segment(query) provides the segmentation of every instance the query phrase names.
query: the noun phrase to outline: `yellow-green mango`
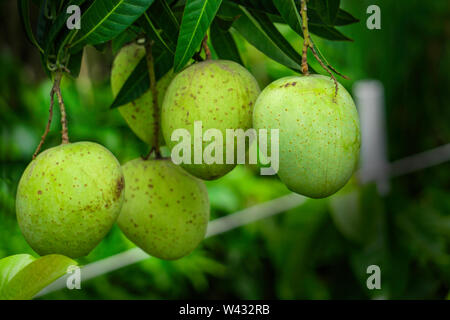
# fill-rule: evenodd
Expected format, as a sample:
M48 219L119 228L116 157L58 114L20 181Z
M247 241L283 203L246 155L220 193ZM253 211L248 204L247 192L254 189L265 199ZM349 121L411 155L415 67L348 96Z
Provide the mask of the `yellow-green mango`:
M118 219L118 224L123 233L134 243L150 255L163 259L171 260L180 258L188 254L195 249L204 238L206 233L210 212L208 193L204 182L192 176L174 164L168 159L158 159L144 160L139 158L128 162L123 167L126 185L125 190L125 201Z
M176 76L168 87L162 108L162 128L165 141L171 149L181 141L171 141L172 133L178 129L186 129L191 137L191 164L184 163L180 165L193 175L205 180L212 180L221 177L233 169L236 164L226 164L226 129L241 129L246 130L252 127L252 112L255 102L260 90L255 78L242 66L234 62L225 60L209 60L194 64L185 69ZM217 129L222 133L223 141L223 157L222 164L218 163L206 164L204 160L199 164L194 163L194 125L195 121L201 121L203 133L209 129ZM202 151L212 142L202 141Z
M253 117L253 121L255 129L279 129L279 168L278 175L282 182L292 191L313 198L321 198L326 197L336 192L345 185L350 178L357 166L360 147L360 129L359 120L356 108L351 96L343 86L339 83L337 96L334 101L335 85L331 78L320 75L310 75L308 76L293 76L282 78L273 82L262 91L256 102Z
M85 256L104 238L116 221L123 203L124 195L124 179L120 164L111 152L101 145L90 142L77 142L57 146L46 150L30 163L24 172L19 182L16 200L16 209L19 226L25 238L32 248L40 255L59 254L74 258Z

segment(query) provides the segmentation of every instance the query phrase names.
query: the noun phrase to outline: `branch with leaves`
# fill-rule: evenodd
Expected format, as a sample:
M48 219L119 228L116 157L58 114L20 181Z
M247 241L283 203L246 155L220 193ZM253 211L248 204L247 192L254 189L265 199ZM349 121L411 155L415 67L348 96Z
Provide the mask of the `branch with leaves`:
M66 113L65 106L62 95L60 85L63 74L62 70L55 73L54 82L52 88L50 92L50 99L49 116L45 130L42 136L39 144L33 155L32 159L35 159L39 153L42 147L49 132L53 116L54 99L54 95L56 94L60 110L61 118L61 130L62 144L69 143L68 128L67 121L67 117Z
M176 73L186 66L191 59L200 60L198 52L202 47L207 58L214 52L218 58L231 60L242 63L237 45L231 33L238 33L247 41L267 56L281 64L298 72L306 71L314 72L310 66L306 69L304 61L304 54L299 54L277 29L276 24L284 24L290 26L299 36L303 36L300 1L292 0L281 1L275 0L193 0L179 1L157 0L129 0L95 1L73 0L63 5L57 0L42 1L20 0L18 3L24 27L29 40L39 51L42 57L43 66L49 75L61 69L72 77L78 77L83 49L86 45L92 45L101 51L109 41L114 51L142 36L154 42L153 51L156 82L171 68ZM328 40L339 41L351 41L348 37L336 28L358 22L356 18L340 7L340 0L308 0L308 33ZM128 103L140 96L150 88L149 72L144 58L131 74L110 107L117 107ZM68 5L78 5L81 10L81 29L69 30L65 24L70 15L65 12ZM327 63L309 35L305 42L312 53L327 72L341 75ZM39 17L31 17L31 7L38 4ZM205 45L205 36L210 28L209 38L214 50ZM38 21L37 26L32 25L32 21Z
M338 90L338 83L333 73L334 72L346 79L349 78L339 73L332 67L328 63L326 64L323 62L315 48L308 28L307 4L307 0L301 0L301 7L300 11L301 15L302 23L303 38L304 38L302 50L302 73L305 75L309 75L308 65L307 60L307 53L309 48L316 59L322 67L324 69L325 69L335 83L335 87L334 102L337 96Z

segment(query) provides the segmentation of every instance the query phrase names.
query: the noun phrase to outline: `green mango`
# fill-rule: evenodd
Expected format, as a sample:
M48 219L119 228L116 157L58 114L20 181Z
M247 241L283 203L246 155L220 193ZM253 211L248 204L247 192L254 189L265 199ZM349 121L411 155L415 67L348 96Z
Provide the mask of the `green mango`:
M19 182L16 199L16 209L19 226L25 238L32 248L40 255L59 254L74 258L85 256L101 241L110 230L116 221L123 203L124 178L120 164L111 152L99 144L88 142L77 142L57 146L44 151L28 165Z
M135 100L118 108L120 113L134 133L143 141L153 148L155 143L154 136L154 131L155 121L153 107L152 93L149 88L145 93ZM111 86L114 98L116 97L125 82L139 62L145 55L145 47L136 43L132 43L123 47L116 56L114 60L111 72ZM160 110L167 87L174 76L171 70L159 80L156 86L158 94L158 104ZM159 144L163 146L164 142L160 129L159 138Z
M206 233L210 212L208 193L204 182L192 176L174 164L168 159L160 159L144 160L139 158L122 165L126 183L125 192L125 201L118 219L118 224L123 233L134 243L149 254L155 257L169 260L178 259L188 254L195 249L204 238Z
M233 169L237 164L226 164L226 129L241 129L246 130L252 127L252 112L255 101L260 92L259 86L253 76L243 67L235 62L223 60L209 60L194 64L185 69L175 77L169 86L162 107L162 131L167 144L171 149L180 142L172 140L172 133L178 129L185 129L189 132L191 139L191 164L181 163L182 167L196 177L206 180L212 180L221 177ZM204 160L200 163L194 163L194 125L195 121L201 121L203 135L207 129L217 129L222 133L223 141L223 158L220 163L214 163L206 164ZM202 151L212 142L202 141Z
M287 77L274 81L262 91L256 102L253 117L253 121L255 129L279 129L279 168L278 175L282 182L292 191L313 198L321 198L326 197L336 192L345 185L350 178L357 166L360 147L360 129L359 120L356 108L351 96L341 84L338 85L338 93L334 101L335 85L331 78L320 75L299 76Z

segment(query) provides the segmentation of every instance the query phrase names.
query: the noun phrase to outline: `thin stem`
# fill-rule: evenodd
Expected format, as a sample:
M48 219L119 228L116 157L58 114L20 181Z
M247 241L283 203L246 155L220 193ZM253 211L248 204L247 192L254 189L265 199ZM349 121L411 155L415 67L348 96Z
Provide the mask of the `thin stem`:
M161 156L159 148L159 142L160 120L160 115L158 101L158 92L156 84L156 79L154 65L154 60L152 52L152 44L149 39L146 44L146 57L150 80L150 88L152 95L152 104L154 124L154 145L152 151L154 147L156 158L160 158Z
M349 77L336 70L334 67L329 64L327 64L328 68L329 68L335 73L345 79L347 80L351 79Z
M313 44L312 38L309 33L308 26L307 7L306 0L301 0L301 6L300 11L302 22L302 27L304 42L303 40L302 57L302 73L305 75L309 75L308 65L307 60L307 54L308 48L311 50L315 58L319 63L330 75L334 82L335 86L335 93L333 99L334 103L336 101L338 90L338 83L331 69L337 73L335 69L330 66L322 61Z
M330 76L333 80L335 85L335 93L333 99L333 101L337 101L336 100L338 89L338 83L334 75L331 71L323 62L318 55L318 54L314 47L312 46L310 46L310 48L313 54L316 59L324 69L328 72Z
M205 53L206 59L206 60L210 60L211 58L211 52L207 43L208 37L208 36L206 33L205 36L202 41L202 47Z
M306 0L301 0L301 8L300 12L302 20L302 27L304 42L303 40L302 57L302 65L301 63L302 73L305 75L309 75L308 65L307 60L307 51L309 46L310 48L310 37L308 27L307 9Z
M62 76L62 72L58 71L60 72L56 72L54 88L55 86L55 92L57 96L59 106L61 115L61 120L62 132L61 130L62 138L62 144L66 144L69 143L68 129L67 122L67 117L64 102L62 96L60 87L60 83Z
M331 65L329 63L325 57L321 52L320 50L315 44L312 40L312 38L310 38L310 42L313 48L317 50L318 55L322 60L326 66L330 69L336 74L347 80L350 78L338 71Z
M53 86L50 92L50 99L49 116L46 127L44 133L41 138L40 142L33 155L32 157L33 161L37 156L45 141L50 129L51 121L52 123L53 113L54 100L55 86L56 82L54 82Z

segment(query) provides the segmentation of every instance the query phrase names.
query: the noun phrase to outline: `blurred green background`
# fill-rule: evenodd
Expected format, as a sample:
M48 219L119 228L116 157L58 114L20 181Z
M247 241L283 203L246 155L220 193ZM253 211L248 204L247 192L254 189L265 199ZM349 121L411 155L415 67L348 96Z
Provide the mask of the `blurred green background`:
M335 196L321 200L308 200L298 208L206 240L194 253L178 261L168 262L153 258L83 283L82 290L62 290L43 297L47 299L179 299L186 298L223 299L440 299L449 298L450 278L450 167L449 162L391 180L391 192L382 198L373 185L360 186L355 178ZM361 19L361 23L339 28L355 42L333 42L314 37L315 42L331 64L352 79L341 81L350 92L354 82L361 79L378 79L385 87L386 113L389 159L394 160L449 143L450 139L450 55L450 5L447 0L421 1L417 0L379 1L342 0L344 9ZM42 70L37 50L29 45L21 28L15 1L0 1L0 15L4 26L0 38L0 258L17 253L34 253L22 237L15 218L15 194L18 181L40 139L47 121L51 83ZM116 110L107 110L112 98L109 82L109 73L114 55L108 47L103 53L89 47L85 52L81 74L77 80L65 79L61 86L68 114L71 141L91 140L104 144L123 163L147 152L146 146L134 135ZM208 184L213 219L227 215L239 210L290 193L276 177L261 177L253 167L238 166L231 174ZM270 60L236 35L244 63L257 78L262 88L272 81L293 72ZM133 247L115 226L104 241L87 257L79 260L84 264L108 257ZM366 8L372 4L380 5L382 19L381 30L367 30L366 25ZM382 273L382 290L368 290L366 268L373 264L379 265ZM44 148L55 146L60 142L59 115L56 111ZM278 27L300 51L301 39L286 26ZM315 70L321 67L313 63Z

